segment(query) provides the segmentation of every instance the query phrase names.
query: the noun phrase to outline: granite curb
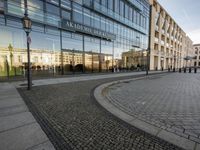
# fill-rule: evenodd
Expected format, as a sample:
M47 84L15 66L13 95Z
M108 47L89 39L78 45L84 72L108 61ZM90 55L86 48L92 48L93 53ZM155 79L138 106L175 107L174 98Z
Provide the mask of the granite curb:
M138 80L143 79L149 77L147 76L139 77L131 79L127 79L110 82L103 84L95 88L94 93L94 97L99 104L115 116L129 124L142 130L161 139L173 144L184 149L189 150L200 150L200 144L197 143L188 139L179 136L173 133L169 132L168 131L155 126L148 123L139 119L134 116L128 114L121 110L109 101L109 99L105 98L106 93L109 87L115 84L122 83L130 81Z

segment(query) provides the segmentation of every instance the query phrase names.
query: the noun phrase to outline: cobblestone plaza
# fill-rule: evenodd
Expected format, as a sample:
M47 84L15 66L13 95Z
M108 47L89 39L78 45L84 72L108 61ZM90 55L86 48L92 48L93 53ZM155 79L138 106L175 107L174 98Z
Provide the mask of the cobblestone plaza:
M75 149L125 149L170 149L181 149L141 130L136 128L121 121L99 106L95 99L91 96L95 87L103 83L122 79L133 78L131 77L119 77L121 78L109 79L104 79L84 81L36 87L30 92L24 90L20 90L21 94L34 114L40 118L40 124L45 127L44 129L57 149L64 149L68 148ZM139 114L138 118L150 120L155 125L166 127L168 127L170 132L173 131L179 134L182 132L182 134L189 137L193 140L198 140L199 134L198 129L193 130L196 126L198 128L199 121L198 114L198 91L195 91L196 95L190 104L187 100L187 94L191 94L192 88L189 93L183 93L186 87L185 84L188 84L190 75L170 74L165 75L158 75L128 83L125 83L113 86L108 93L108 97L112 97L111 103L119 103L124 106L123 108L126 113L131 113L132 115ZM199 73L190 84L191 87L198 85L199 79ZM170 88L168 87L173 84L177 85L177 93L174 88ZM173 79L171 83L167 81L170 77ZM183 131L184 126L191 129ZM169 93L176 93L176 96L172 95L170 97ZM150 92L147 92L147 88L151 87ZM159 89L155 90L156 85L160 87ZM156 91L157 95L151 91ZM133 87L137 84L138 88ZM156 84L152 84L153 80ZM151 97L148 93L152 93ZM193 104L197 101L197 105ZM182 128L180 128L180 124L182 124ZM158 84L154 81L159 81ZM166 105L162 102L165 101ZM178 77L181 80L177 80ZM166 83L164 87L163 83ZM161 95L165 93L167 95ZM175 107L174 103L177 103Z

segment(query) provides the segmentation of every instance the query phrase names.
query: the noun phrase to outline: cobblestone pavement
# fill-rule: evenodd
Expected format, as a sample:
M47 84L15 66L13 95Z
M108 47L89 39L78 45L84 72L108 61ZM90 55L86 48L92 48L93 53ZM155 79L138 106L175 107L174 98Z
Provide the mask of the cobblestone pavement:
M99 105L94 99L91 93L96 86L103 83L112 81L118 79L126 79L121 77L122 78L110 79L106 79L85 81L52 85L34 87L30 92L25 89L19 89L22 96L35 117L54 145L56 149L92 150L176 150L181 149L158 138L144 132L123 122L116 118Z
M182 74L176 73L174 74L170 74L164 75L154 76L140 80L133 81L116 84L109 87L107 91L106 98L113 104L130 115L132 115L144 121L178 135L186 138L195 142L200 143L200 86L200 74Z

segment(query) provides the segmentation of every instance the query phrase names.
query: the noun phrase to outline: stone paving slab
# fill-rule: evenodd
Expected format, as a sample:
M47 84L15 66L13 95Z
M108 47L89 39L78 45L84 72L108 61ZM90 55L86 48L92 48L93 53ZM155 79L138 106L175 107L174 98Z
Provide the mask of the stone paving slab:
M27 124L34 123L35 121L35 120L31 113L29 112L21 112L23 113L19 113L12 115L1 117L0 118L1 122L0 123L0 132L1 132L11 129L15 128L20 127Z
M52 143L49 141L42 143L36 146L34 146L30 148L26 149L27 150L54 150Z
M198 134L199 125L198 120L200 121L198 108L199 104L197 100L200 96L196 96L200 93L196 91L200 89L198 86L199 81L198 81L200 77L197 75L192 75L193 81L190 74L188 79L184 74L170 74L165 77L159 75L154 77L135 80L123 80L116 82L116 81L104 84L96 88L94 94L97 100L102 106L115 115L125 121L149 133L157 136L163 139L180 147L187 149L198 149L200 141L198 140L199 136L195 136ZM176 94L174 97L170 98L177 102L176 103L179 107L179 109L173 105L168 106L168 103L171 95ZM155 93L148 92L153 90L157 90L160 95L164 100L160 102L158 97ZM168 84L173 85L169 87L171 88L177 87L170 92L167 91L168 87L166 88L164 84ZM189 100L188 95L184 95L187 90L186 86L188 87L190 98ZM161 82L160 79L165 80L166 77L167 79L166 83ZM168 110L170 111L175 110L172 114L165 111ZM130 116L128 120L124 113L125 113ZM180 108L186 108L186 112L181 110ZM179 87L173 86L174 83L177 83ZM155 103L151 103L151 100L157 101ZM163 118L167 118L165 122L163 122ZM172 121L173 125L169 125L170 121ZM191 130L196 128L192 134ZM160 111L163 113L154 114ZM181 91L181 87L185 91L183 92ZM193 109L187 108L192 106L193 106ZM169 79L173 80L170 82L167 80ZM155 80L159 80L160 82L155 82ZM166 91L159 92L161 90L165 90ZM176 95L180 92L180 96ZM189 128L191 131L185 130ZM180 98L180 104L178 101ZM189 102L186 102L188 98ZM196 103L192 102L196 100ZM109 107L106 107L107 103ZM188 128L182 128L183 126ZM164 106L164 108L159 106ZM119 115L121 113L124 115ZM156 87L155 85L160 86ZM166 97L166 93L168 94ZM137 100L135 103L135 99ZM154 120L151 118L155 118ZM150 85L155 84L152 86Z
M36 123L32 123L28 125L27 125L17 128L4 132L0 132L0 145L2 150L24 150L30 147L34 146L39 143L42 143L48 140L47 136L42 132L40 126Z
M23 105L16 105L18 106L15 105L11 107L1 108L0 111L0 117L3 117L15 114L23 112L25 112L29 111L26 105L22 104Z
M7 99L5 98L4 100L0 100L0 109L3 108L15 106L21 105L25 105L25 104L22 100L21 98L11 98Z
M24 150L28 148L30 148L37 145L39 150L41 147L43 150L54 149L53 145L50 144L38 146L38 145L45 142L49 142L49 141L46 135L42 130L28 109L23 100L13 85L8 83L2 83L0 87L0 150Z

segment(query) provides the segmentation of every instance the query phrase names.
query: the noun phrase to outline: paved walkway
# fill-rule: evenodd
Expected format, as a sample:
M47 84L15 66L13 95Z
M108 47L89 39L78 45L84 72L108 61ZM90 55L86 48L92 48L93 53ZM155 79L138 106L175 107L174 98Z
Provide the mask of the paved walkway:
M174 74L160 75L134 80L127 80L119 82L113 82L102 85L96 89L96 97L101 104L109 111L110 111L117 116L135 126L147 132L157 136L163 139L179 146L186 149L200 149L200 81L200 74L190 74L172 73Z
M57 78L45 79L33 80L33 86L49 85L63 83L68 83L73 82L84 81L100 79L113 78L120 77L124 77L134 75L143 75L147 72L125 72L121 73L111 73L102 75L94 74L96 75L90 74L81 76L81 75L78 76L74 75L74 77L69 77ZM19 85L23 85L27 83L27 81L20 81L11 83L17 87L23 87ZM163 73L167 71L149 71L149 74L159 73Z
M11 84L5 83L1 83L0 86L0 150L40 150L38 149L47 150L54 150L54 148L50 141L48 139L46 135L42 130L30 112L22 99L15 88Z

